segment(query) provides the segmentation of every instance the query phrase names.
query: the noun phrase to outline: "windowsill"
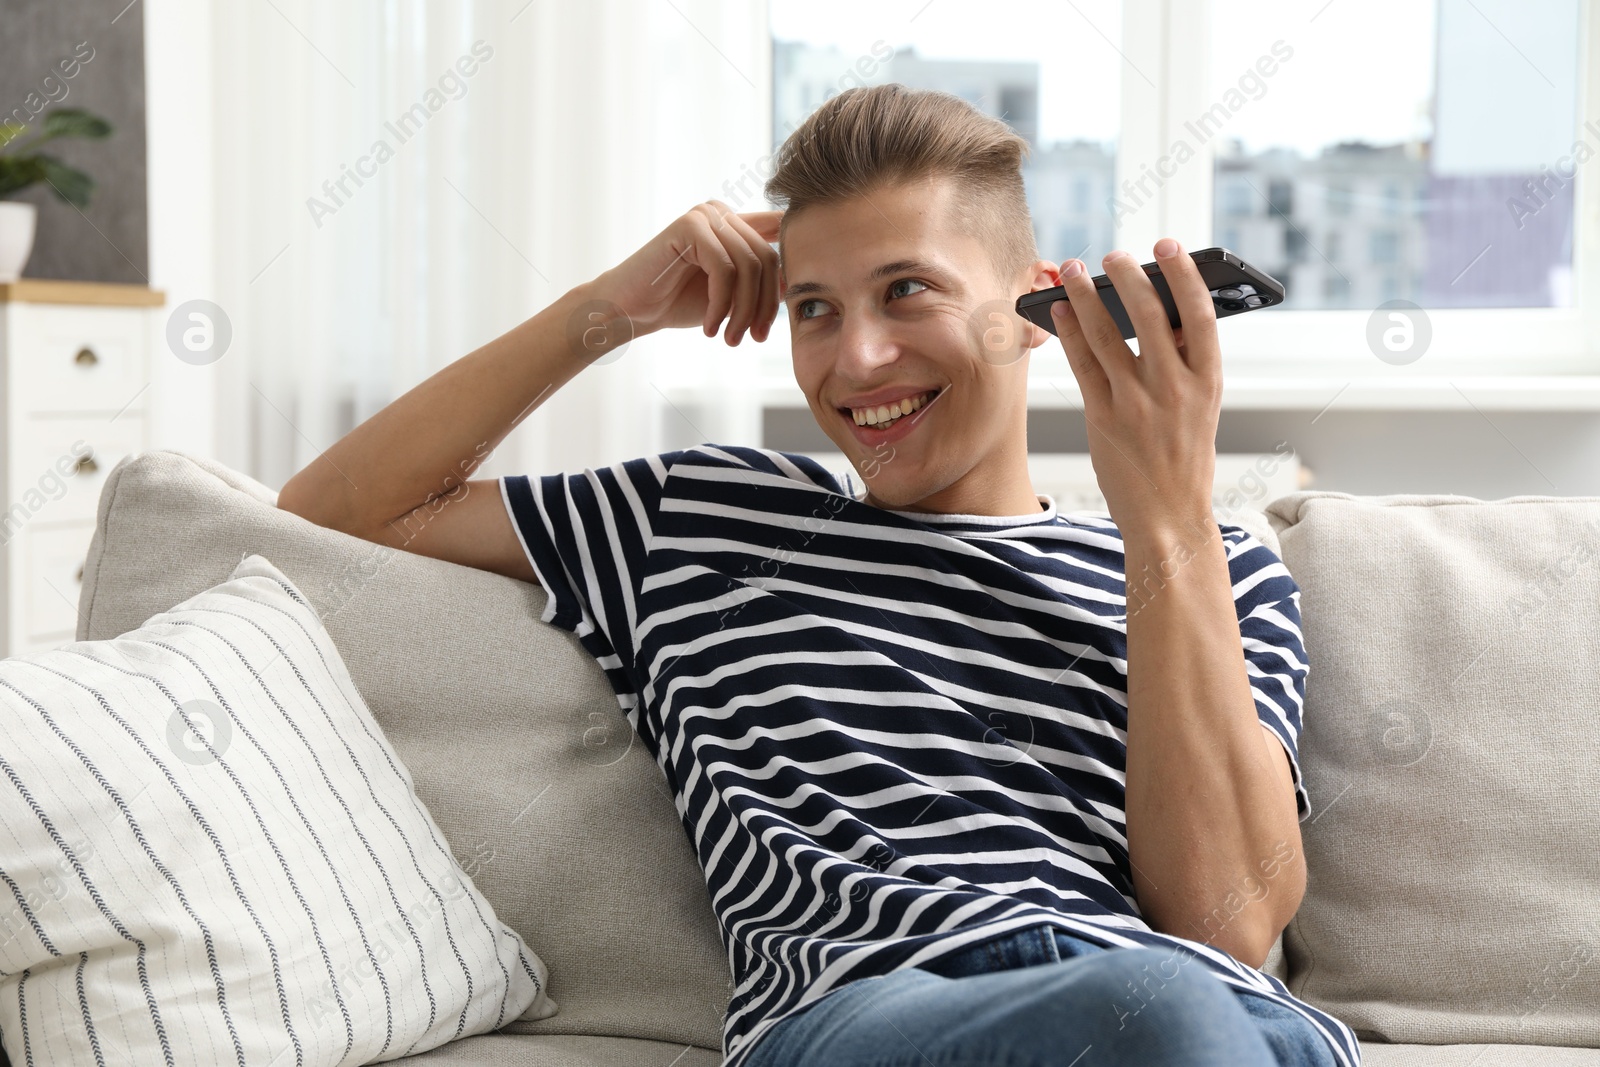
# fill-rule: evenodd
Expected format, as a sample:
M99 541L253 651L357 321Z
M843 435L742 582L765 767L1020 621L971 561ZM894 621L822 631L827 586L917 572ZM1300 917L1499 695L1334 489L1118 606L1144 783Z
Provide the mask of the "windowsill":
M1225 376L1223 410L1364 410L1451 410L1600 411L1600 375L1485 376L1464 374L1449 376L1404 375L1363 377L1329 375L1297 377ZM1029 382L1029 409L1082 409L1082 403L1075 379L1035 376ZM804 396L792 379L764 378L755 388L761 407L807 407ZM672 401L693 400L710 390L687 383L676 383L663 390Z

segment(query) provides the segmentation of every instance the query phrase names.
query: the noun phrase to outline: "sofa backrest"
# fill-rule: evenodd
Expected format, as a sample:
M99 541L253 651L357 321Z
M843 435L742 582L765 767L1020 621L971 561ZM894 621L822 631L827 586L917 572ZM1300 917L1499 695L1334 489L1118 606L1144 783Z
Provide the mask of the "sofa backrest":
M496 910L546 962L558 1014L544 1021L512 1023L512 1031L639 1037L721 1050L721 1019L731 994L729 966L701 874L660 770L632 732L599 668L573 636L540 621L546 595L537 585L380 546L315 525L277 508L272 490L219 464L168 450L129 456L114 469L103 489L80 602L78 640L109 638L138 626L149 617L225 579L244 554L261 553L299 586L322 617L360 692L414 777L416 787L463 866Z
M1301 827L1308 868L1308 890L1284 937L1290 991L1347 1022L1360 1038L1419 1044L1492 1043L1600 1047L1600 776L1595 757L1600 733L1600 498L1521 496L1492 501L1441 495L1364 496L1302 490L1267 505L1287 565L1301 587L1302 620L1309 664L1300 756L1313 811Z

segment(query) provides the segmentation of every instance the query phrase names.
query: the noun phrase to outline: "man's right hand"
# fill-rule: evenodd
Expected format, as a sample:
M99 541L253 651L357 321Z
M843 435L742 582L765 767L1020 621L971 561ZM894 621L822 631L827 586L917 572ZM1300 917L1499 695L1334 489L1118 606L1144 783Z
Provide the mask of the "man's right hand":
M696 206L675 220L628 259L599 275L589 287L592 294L613 303L629 317L635 338L661 329L687 327L699 323L707 336L713 336L722 320L727 319L726 344L736 346L745 330L758 342L766 339L780 303L777 254L770 242L776 242L782 211L774 210L737 214L721 201L711 200Z

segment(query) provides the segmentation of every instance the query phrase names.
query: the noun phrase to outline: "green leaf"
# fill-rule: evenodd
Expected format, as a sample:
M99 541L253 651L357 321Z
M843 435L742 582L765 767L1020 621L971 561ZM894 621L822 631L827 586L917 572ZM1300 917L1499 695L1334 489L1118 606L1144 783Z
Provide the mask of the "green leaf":
M35 158L42 169L41 177L50 184L58 198L80 209L87 207L95 183L88 175L49 156L40 155Z
M92 139L104 138L112 132L112 127L107 121L81 109L71 108L57 108L47 112L43 126L46 137L76 137Z
M0 150L13 142L29 128L26 124L13 121L8 119L0 123Z
M0 199L28 187L42 180L43 170L36 156L19 159L0 158Z

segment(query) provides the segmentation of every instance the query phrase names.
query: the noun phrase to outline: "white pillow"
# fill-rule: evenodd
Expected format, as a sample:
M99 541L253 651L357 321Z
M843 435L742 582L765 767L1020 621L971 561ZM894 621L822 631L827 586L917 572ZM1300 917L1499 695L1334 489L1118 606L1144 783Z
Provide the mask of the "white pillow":
M544 963L496 915L455 859L359 693L315 610L279 570L252 554L223 582L113 640L82 642L0 663L0 1027L6 1053L17 1063L93 1063L109 1048L132 1063L334 1065L390 1060L512 1022L553 1016Z

